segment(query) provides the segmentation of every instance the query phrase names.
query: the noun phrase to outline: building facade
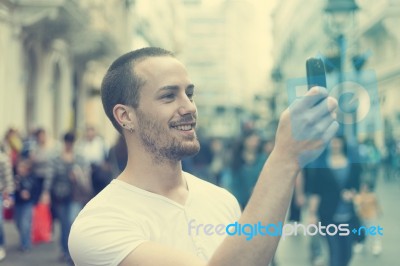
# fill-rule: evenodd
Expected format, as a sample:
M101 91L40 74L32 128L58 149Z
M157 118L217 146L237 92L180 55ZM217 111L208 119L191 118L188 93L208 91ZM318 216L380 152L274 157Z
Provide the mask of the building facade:
M255 114L262 113L260 109L255 107L254 100L256 95L266 91L267 75L271 60L269 46L269 14L268 3L261 1L240 0L236 1L200 1L185 0L186 28L185 48L183 54L183 58L198 89L196 93L196 103L201 115L199 124L207 135L219 137L232 137L240 134L241 124L244 120L254 120Z
M116 0L105 1L97 0L25 0L21 1L9 0L0 0L0 48L4 51L0 63L0 135L9 127L15 127L25 134L37 127L44 127L57 140L66 130L74 130L81 134L86 124L96 126L109 142L113 142L117 134L106 117L102 108L100 97L100 86L102 78L111 62L118 56L135 48L151 45L164 47L179 52L182 48L180 32L181 0L158 1L157 5L149 5L148 1Z
M0 28L1 40L0 45L3 51L7 51L2 58L0 65L1 122L0 128L3 133L7 127L15 127L25 134L38 127L42 127L48 131L50 136L58 138L66 131L78 128L81 120L85 120L80 114L80 108L84 103L81 78L86 70L86 63L95 58L103 57L111 52L115 47L111 35L92 27L91 21L88 16L88 8L82 5L83 1L45 1L41 0L25 1L0 0Z

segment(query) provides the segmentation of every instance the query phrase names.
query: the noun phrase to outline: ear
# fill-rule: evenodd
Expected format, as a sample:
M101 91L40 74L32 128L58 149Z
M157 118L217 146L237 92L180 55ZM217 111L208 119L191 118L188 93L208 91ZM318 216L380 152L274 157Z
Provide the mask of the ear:
M121 127L121 128L125 129L123 128L129 129L134 128L134 116L132 115L133 109L132 111L132 107L125 105L120 104L116 104L113 109L113 113L114 117Z

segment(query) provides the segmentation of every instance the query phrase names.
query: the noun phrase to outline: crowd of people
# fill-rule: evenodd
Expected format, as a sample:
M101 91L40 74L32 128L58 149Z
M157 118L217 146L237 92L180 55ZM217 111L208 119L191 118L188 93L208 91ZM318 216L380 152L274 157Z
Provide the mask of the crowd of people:
M333 224L348 223L354 227L367 226L375 224L383 212L376 194L377 178L382 175L384 181L389 182L397 180L400 169L400 142L393 141L387 142L386 153L382 152L370 137L356 145L349 145L344 137L337 137L332 140L330 147L316 160L305 168L298 176L287 218L288 222L316 223L320 221L324 224ZM197 156L183 160L185 170L192 172L205 179L227 189L235 195L244 210L260 172L274 145L274 139L266 139L255 131L248 131L236 140L231 140L216 138L204 143L207 147L203 148ZM381 238L366 239L365 233L355 237L332 237L322 238L318 236L310 237L310 260L313 265L326 265L323 249L328 250L331 260L327 265L349 265L353 253L368 252L374 255L379 255L382 251Z
M59 141L51 139L47 131L43 128L38 128L24 136L15 128L8 129L0 146L0 207L11 213L14 221L20 237L20 252L26 252L32 249L33 221L34 208L39 204L46 204L51 212L53 226L58 222L60 235L56 238L60 240L60 260L72 263L68 249L68 236L73 221L85 204L111 181L126 165L126 151L121 139L117 139L116 144L109 148L105 141L97 132L93 126L87 126L83 135L79 137L73 132L66 132ZM3 215L0 215L0 260L6 256L5 244L3 228Z
M71 263L68 248L68 235L73 221L85 204L125 168L127 157L124 139L120 136L113 147L109 147L93 126L88 126L80 139L72 132L65 133L59 143L50 139L45 129L39 128L23 138L17 129L10 128L6 133L0 149L0 205L13 209L13 219L20 235L20 248L23 253L32 249L32 215L34 207L39 203L46 203L50 206L54 221L58 221L60 228L60 243L61 259ZM323 156L323 169L311 167L304 170L298 178L288 217L289 221L313 222L318 220L328 224L344 222L367 224L376 219L381 213L375 194L376 182L379 172L383 171L386 180L392 180L399 169L400 143L391 142L385 157L369 138L358 147L361 164L349 164L350 160L345 152L350 150L343 148L345 139L336 139ZM250 130L236 139L214 138L210 139L200 138L202 144L200 152L196 155L183 160L183 169L232 192L236 197L242 209L246 206L264 163L274 146L274 139L264 139L257 131ZM364 244L364 239L338 238L330 237L326 239L331 258L339 261L331 261L330 265L347 265L350 260L352 252ZM321 239L314 237L310 243L310 258L315 265L321 264ZM0 238L0 259L5 258L4 233L1 225ZM377 256L383 248L378 240L371 244L371 252ZM301 217L302 210L306 209L310 217L307 221ZM0 226L3 222L3 215L0 215Z

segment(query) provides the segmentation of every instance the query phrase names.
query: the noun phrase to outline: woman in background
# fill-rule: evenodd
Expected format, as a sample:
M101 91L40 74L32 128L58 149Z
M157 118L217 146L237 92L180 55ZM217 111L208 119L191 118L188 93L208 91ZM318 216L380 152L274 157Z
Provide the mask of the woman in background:
M61 227L61 238L60 236L62 253L61 259L66 261L72 263L68 248L68 237L73 222L78 214L84 206L92 197L92 187L90 169L90 164L80 155L75 152L74 148L75 138L75 133L69 132L65 134L63 139L64 143L63 147L60 153L56 155L53 161L52 166L54 176L53 177L51 189L52 203Z
M256 182L266 159L266 155L262 151L260 136L257 133L253 132L242 138L233 152L231 171L232 179L232 192L236 197L243 210L246 205L251 195Z
M329 152L319 167L314 169L310 185L311 193L309 211L310 209L311 220L315 223L321 222L324 227L332 223L337 226L340 224L349 224L349 229L356 227L359 223L353 203L354 198L359 191L361 170L360 165L352 162L348 147L346 141L343 137L335 137L331 142ZM352 233L345 236L340 236L338 232L334 235L326 234L329 250L329 266L348 266L352 256L352 250L354 238Z

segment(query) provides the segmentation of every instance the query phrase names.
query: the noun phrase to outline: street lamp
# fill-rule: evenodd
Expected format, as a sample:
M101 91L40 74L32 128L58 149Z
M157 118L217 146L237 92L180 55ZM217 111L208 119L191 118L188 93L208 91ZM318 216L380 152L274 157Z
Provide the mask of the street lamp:
M353 24L355 11L359 9L358 5L355 2L355 0L329 0L324 10L326 12L328 19L328 25L332 31L338 35L344 34L345 31Z
M352 27L354 23L354 18L355 12L359 9L357 3L356 5L355 0L328 0L327 4L324 10L327 16L327 28L333 38L336 42L339 49L339 55L337 59L338 81L338 100L340 105L340 98L342 95L343 90L344 74L344 64L346 57L346 38L345 36ZM341 135L348 135L347 129L343 112L339 112L339 119L343 124L339 131Z

